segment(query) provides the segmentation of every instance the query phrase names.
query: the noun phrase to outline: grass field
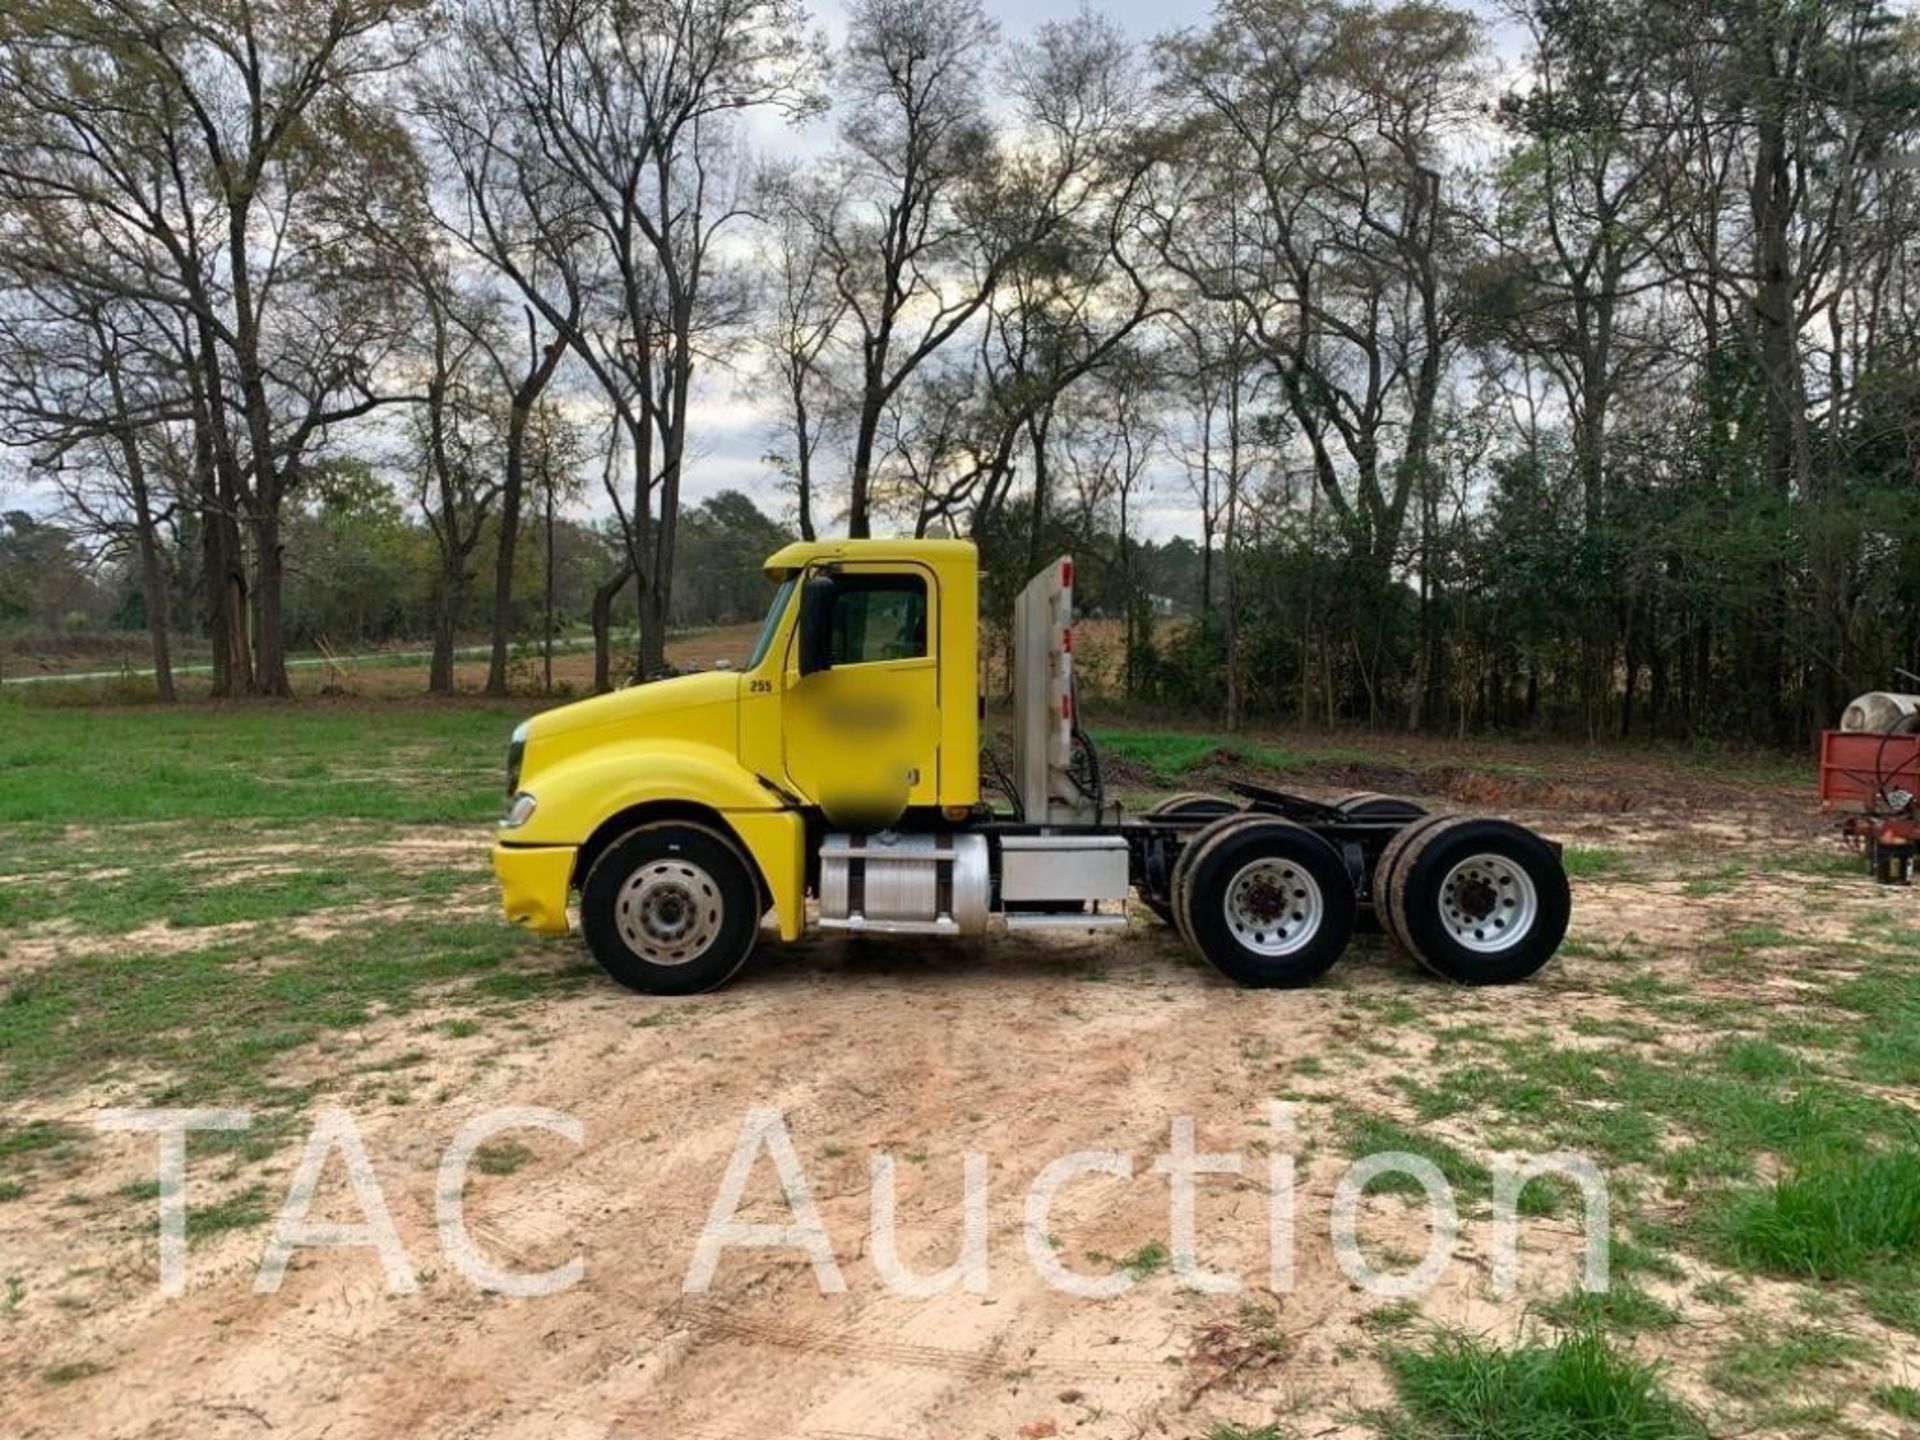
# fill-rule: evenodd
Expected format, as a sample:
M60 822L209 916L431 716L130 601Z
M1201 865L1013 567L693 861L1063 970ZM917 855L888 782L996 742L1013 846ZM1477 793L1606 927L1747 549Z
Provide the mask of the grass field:
M1360 1436L1423 1440L1915 1435L1920 1418L1920 905L1861 878L1809 813L1803 769L1772 760L1280 735L1234 741L1176 729L1105 732L1113 785L1135 799L1244 777L1309 789L1393 788L1456 807L1507 810L1568 843L1577 919L1561 962L1526 988L1469 994L1430 981L1371 939L1312 992L1251 993L1228 988L1149 920L1123 941L1002 941L958 951L816 940L764 950L730 990L680 1003L640 1000L605 983L574 942L528 940L497 920L485 852L514 705L349 702L233 708L0 708L0 1398L15 1434L137 1434L163 1423L218 1434L335 1425L338 1433L562 1434L566 1415L622 1434ZM835 1235L858 1229L869 1146L908 1149L903 1201L945 1263L958 1152L982 1146L1017 1174L1053 1149L1110 1143L1148 1160L1183 1111L1235 1147L1272 1097L1300 1104L1304 1194L1325 1198L1346 1157L1399 1148L1432 1158L1461 1196L1470 1261L1424 1297L1383 1306L1353 1293L1313 1251L1293 1295L1201 1296L1166 1270L1164 1189L1074 1201L1076 1265L1125 1271L1139 1283L1123 1299L1093 1303L996 1290L991 1309L898 1301L860 1283L833 1309L790 1258L723 1271L725 1296L695 1307L676 1285L743 1108L762 1099L789 1109ZM384 1297L368 1256L313 1252L274 1307L248 1285L312 1113L331 1104L358 1114L425 1279L419 1297ZM586 1247L589 1278L566 1298L511 1303L465 1291L431 1264L433 1165L453 1124L483 1103L548 1104L587 1116L590 1144L502 1142L475 1168L491 1242L529 1260ZM1529 1192L1528 1278L1517 1298L1494 1299L1483 1267L1491 1165L1504 1154L1575 1149L1604 1166L1614 1199L1614 1288L1578 1291L1575 1211L1556 1191ZM250 1129L192 1139L191 1293L156 1299L152 1148L92 1128L100 1105L244 1106ZM1384 1264L1418 1257L1404 1196L1370 1198L1365 1234ZM1259 1191L1260 1164L1211 1192L1207 1216L1225 1229ZM1221 1262L1259 1274L1258 1230Z

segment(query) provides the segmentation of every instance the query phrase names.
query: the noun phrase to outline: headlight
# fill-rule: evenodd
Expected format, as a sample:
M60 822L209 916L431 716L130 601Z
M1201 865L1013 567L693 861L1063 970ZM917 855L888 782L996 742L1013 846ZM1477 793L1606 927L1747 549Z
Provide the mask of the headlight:
M512 797L518 788L524 757L527 736L530 722L522 721L513 731L510 741L506 780L506 793Z
M536 797L530 792L520 792L513 797L505 813L499 822L499 828L503 830L515 829L524 825L534 814L537 804Z

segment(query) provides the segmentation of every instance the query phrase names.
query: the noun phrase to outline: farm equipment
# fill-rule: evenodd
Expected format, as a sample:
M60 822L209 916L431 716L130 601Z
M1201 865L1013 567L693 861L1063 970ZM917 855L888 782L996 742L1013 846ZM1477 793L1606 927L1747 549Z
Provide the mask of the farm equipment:
M1227 796L1182 794L1131 817L1106 793L1097 747L1081 726L1073 675L1073 562L1064 558L1041 572L1018 598L1015 616L1013 775L988 757L996 805L982 793L976 551L964 541L853 541L791 544L765 562L778 590L745 666L639 686L545 712L515 730L494 859L508 919L538 932L566 933L573 894L588 947L614 979L649 994L691 994L724 983L746 959L768 911L789 942L807 928L913 936L975 936L989 929L1123 930L1130 893L1231 978L1248 985L1302 986L1339 959L1358 923L1376 923L1430 970L1461 984L1510 983L1533 975L1556 951L1569 920L1569 889L1557 846L1504 819L1432 816L1409 800L1363 794L1328 803L1241 783Z
M1863 855L1869 870L1881 884L1910 884L1920 841L1920 696L1875 691L1854 701L1844 712L1840 729L1825 731L1821 737L1820 794L1823 809L1851 809L1839 828L1847 843Z

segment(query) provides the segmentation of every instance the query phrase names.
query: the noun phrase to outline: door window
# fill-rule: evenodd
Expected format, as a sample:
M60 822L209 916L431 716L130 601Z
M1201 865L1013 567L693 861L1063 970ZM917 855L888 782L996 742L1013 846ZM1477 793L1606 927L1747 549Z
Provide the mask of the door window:
M923 577L913 574L841 574L837 579L831 626L831 662L835 666L920 658L927 655L927 587Z

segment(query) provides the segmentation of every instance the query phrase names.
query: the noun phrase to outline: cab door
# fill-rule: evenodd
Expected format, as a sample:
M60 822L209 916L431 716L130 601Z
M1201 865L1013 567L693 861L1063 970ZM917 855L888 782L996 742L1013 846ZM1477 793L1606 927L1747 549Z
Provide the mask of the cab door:
M788 650L783 690L784 761L788 779L799 794L833 812L837 799L881 793L903 794L907 805L931 805L937 802L939 754L939 661L932 638L938 635L938 587L931 569L908 563L849 563L832 567L833 598L827 615L829 668L801 676L797 626Z

